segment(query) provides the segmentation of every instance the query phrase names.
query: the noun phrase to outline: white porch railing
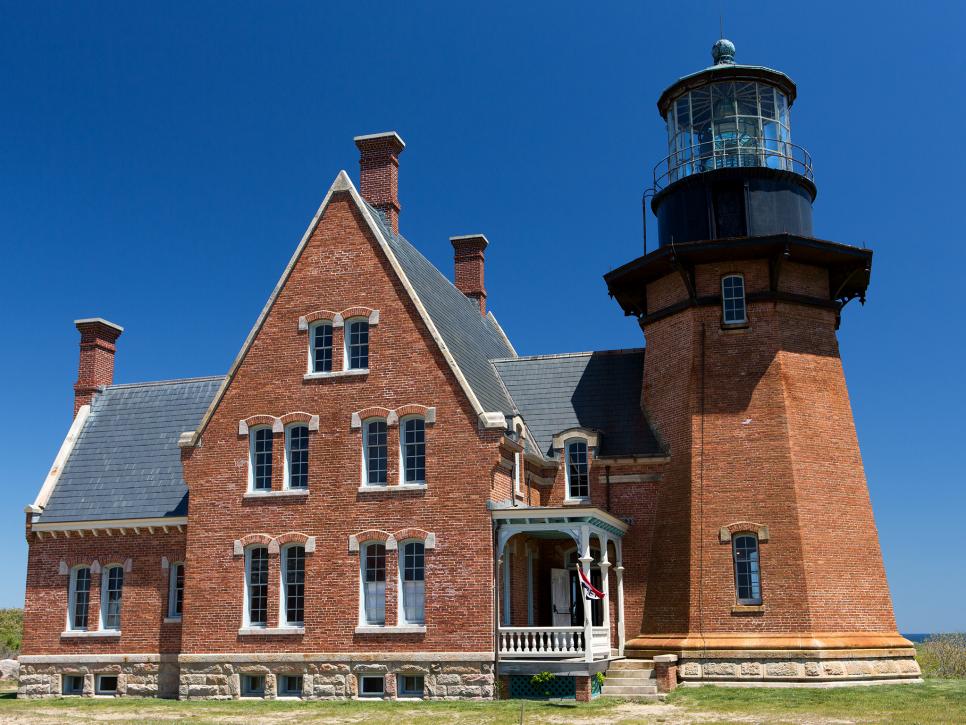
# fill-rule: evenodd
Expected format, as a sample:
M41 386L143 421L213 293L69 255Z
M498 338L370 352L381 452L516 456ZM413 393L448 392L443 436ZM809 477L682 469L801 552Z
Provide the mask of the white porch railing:
M609 657L611 648L610 643L610 628L606 626L592 627L592 633L591 637L592 641L592 651L595 656L602 655Z
M502 627L498 627L499 656L503 658L524 657L551 658L565 658L580 657L585 654L585 640L583 627Z

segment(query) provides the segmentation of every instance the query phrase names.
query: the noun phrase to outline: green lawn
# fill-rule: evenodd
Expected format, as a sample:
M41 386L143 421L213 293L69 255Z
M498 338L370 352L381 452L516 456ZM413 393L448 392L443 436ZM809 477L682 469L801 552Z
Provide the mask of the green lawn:
M743 722L786 723L947 723L966 722L966 680L929 680L923 685L842 688L832 689L748 689L708 687L678 690L664 703L600 700L587 704L522 702L524 723L577 723L583 725L610 723L726 723ZM314 702L218 701L181 702L144 699L63 699L19 701L11 694L0 694L0 723L150 723L189 720L194 723L236 723L271 722L360 723L383 725L454 723L512 724L521 722L521 702Z

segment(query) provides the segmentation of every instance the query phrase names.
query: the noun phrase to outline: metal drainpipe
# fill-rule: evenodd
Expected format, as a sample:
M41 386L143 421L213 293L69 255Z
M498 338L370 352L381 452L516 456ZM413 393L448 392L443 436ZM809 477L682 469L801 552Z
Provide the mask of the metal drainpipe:
M494 658L494 690L497 686L499 661L499 636L498 591L499 573L498 558L496 554L498 543L498 528L494 521L492 529L492 540L494 556L493 561L493 572L494 574L492 592L492 623Z

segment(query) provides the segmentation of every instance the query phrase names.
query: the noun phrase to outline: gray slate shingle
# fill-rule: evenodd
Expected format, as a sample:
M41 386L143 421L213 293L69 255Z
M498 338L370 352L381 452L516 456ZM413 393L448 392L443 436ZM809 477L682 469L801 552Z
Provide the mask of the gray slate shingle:
M44 523L75 521L182 516L187 514L188 491L183 479L178 438L182 432L195 429L224 378L220 376L187 380L111 386L95 396L91 411L57 484L39 520Z
M601 434L599 456L646 456L663 455L664 451L644 416L640 405L643 376L644 350L637 349L513 358L493 361L494 365L528 427L541 453L552 457L552 436L569 428L582 427L598 430Z

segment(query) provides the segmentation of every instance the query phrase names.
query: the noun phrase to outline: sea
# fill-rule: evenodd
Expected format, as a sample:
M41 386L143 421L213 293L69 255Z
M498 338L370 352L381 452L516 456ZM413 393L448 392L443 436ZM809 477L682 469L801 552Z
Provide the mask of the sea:
M927 639L933 634L929 633L901 633L902 636L914 643L919 643L923 642Z

